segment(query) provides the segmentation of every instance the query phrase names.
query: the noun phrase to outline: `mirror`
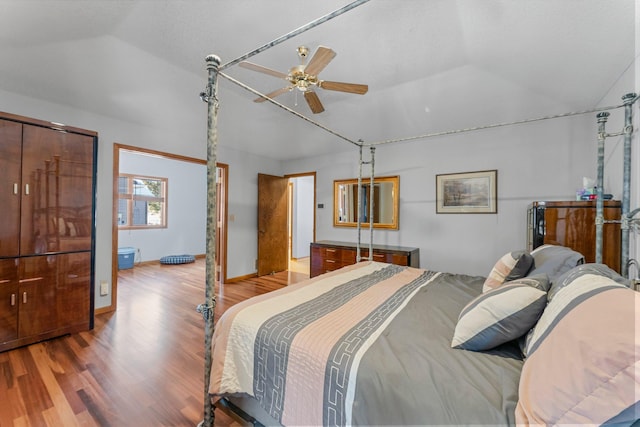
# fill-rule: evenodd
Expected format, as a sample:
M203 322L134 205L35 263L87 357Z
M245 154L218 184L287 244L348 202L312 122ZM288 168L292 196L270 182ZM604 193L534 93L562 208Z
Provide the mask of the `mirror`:
M399 197L399 176L374 177L373 208L373 228L398 229ZM357 178L347 180L334 180L334 226L341 227L357 227L357 209L358 205ZM369 204L370 194L370 179L363 179L361 183L361 198L360 215L362 227L369 227L370 208Z

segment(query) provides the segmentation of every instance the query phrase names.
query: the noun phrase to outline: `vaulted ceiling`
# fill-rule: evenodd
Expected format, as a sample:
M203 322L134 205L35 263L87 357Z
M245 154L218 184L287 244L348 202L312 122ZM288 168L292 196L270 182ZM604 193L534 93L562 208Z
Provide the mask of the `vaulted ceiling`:
M312 53L321 45L330 47L338 54L320 74L322 79L367 84L370 90L364 96L320 89L316 91L326 110L315 115L310 112L300 92L291 90L275 99L351 140L378 141L593 108L628 67L632 67L636 51L635 0L371 0L325 23L251 57L250 61L285 73L300 62L295 49L304 44ZM185 143L202 144L205 136L206 108L197 95L206 87L205 55L217 54L224 64L324 15L345 6L349 1L251 0L0 0L0 89L151 127L184 129L194 137ZM220 82L220 144L276 158L291 159L343 150L345 142L269 103L253 103L254 95L223 78ZM282 79L233 66L223 72L266 94L287 84Z

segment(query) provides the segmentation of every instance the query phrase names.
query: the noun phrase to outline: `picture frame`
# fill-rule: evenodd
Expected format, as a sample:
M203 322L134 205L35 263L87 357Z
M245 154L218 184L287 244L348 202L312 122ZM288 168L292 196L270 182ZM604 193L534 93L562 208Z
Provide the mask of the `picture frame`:
M441 174L436 175L436 213L440 214L453 213L486 213L493 214L497 213L497 170L485 170L472 172Z

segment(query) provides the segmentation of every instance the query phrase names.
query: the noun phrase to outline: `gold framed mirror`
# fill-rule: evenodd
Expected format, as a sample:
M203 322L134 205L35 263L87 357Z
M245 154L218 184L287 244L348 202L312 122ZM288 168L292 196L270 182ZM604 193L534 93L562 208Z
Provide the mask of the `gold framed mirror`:
M399 176L374 177L373 208L373 227L385 229L399 229ZM348 179L346 180L334 180L334 227L357 227L358 179ZM370 207L369 202L370 196L370 179L362 179L360 190L361 196L360 216L362 227L369 226Z

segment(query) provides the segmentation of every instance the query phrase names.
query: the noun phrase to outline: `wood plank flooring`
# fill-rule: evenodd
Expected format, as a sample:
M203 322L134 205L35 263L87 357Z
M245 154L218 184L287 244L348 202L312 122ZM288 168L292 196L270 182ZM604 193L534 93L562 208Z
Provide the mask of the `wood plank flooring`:
M205 267L204 258L192 264L166 266L147 264L119 272L117 311L96 316L95 329L0 353L0 427L46 426L195 426L203 419L204 321L194 308L204 300ZM284 272L216 287L215 320L229 307L249 297L271 291L309 277L307 273ZM217 409L216 426L236 425L229 417Z

